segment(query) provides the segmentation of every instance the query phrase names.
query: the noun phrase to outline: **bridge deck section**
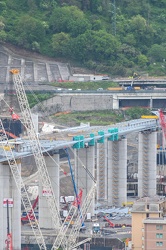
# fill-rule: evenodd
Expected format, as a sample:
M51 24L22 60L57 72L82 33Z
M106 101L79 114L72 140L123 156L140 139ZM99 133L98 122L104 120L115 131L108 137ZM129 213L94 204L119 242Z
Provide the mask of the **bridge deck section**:
M138 132L148 130L154 130L154 131L160 127L157 119L138 119L137 120L133 120L112 125L108 126L101 126L89 127L82 129L83 134L92 133L94 133L94 139L96 143L101 137L101 135L98 135L98 131L104 131L104 137L107 138L111 135L108 131L109 128L118 128L118 135L120 136L124 136L130 133L134 132ZM72 147L78 141L72 141L74 140L68 141L56 141L44 140L40 140L41 147L43 154L44 152L55 151L61 149L68 147ZM17 140L10 140L10 143L15 144L19 144L19 149L18 153L14 148L13 151L14 155L16 159L22 158L25 157L32 155L31 145L29 140L21 139L21 138ZM6 156L4 151L3 148L0 148L0 162L2 162L6 161ZM89 142L93 139L89 136L88 138L87 135L84 139L84 142ZM7 151L7 154L10 160L11 155L10 151Z

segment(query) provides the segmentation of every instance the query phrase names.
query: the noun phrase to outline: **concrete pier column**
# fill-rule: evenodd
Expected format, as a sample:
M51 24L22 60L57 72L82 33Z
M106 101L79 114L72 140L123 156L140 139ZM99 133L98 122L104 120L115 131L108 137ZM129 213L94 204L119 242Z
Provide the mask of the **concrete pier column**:
M88 171L93 175L91 176L95 177L95 147L93 146L89 146L91 147L83 148L82 148L78 150L75 149L75 173L75 179L78 191L79 192L80 187L83 191L83 195L82 199L84 202L84 200L91 188L94 183L92 179L88 173ZM91 213L91 215L95 215L94 214L95 196L96 195L94 195L91 206L90 207L88 210L89 213ZM83 164L87 168L87 172L83 167Z
M151 96L150 101L150 106L149 104L151 110L153 107L153 100Z
M17 188L8 164L9 163L5 162L0 164L0 225L0 243L1 249L6 249L6 245L5 241L7 238L7 208L3 206L3 201L6 197L6 199L11 198L13 199L13 207L9 207L9 229L12 234L13 249L16 249L21 250L21 198L20 193ZM20 170L21 168L21 164L19 164Z
M100 202L104 203L107 202L107 141L103 142L105 143L97 143L96 147L97 147L96 159L97 177L97 201Z
M139 133L139 138L138 159L138 195L139 197L148 196L152 196L156 195L156 171L157 167L156 158L157 151L156 147L157 143L157 132L145 131Z
M20 250L21 248L21 225L20 221L21 213L21 185L20 188L20 192L17 187L14 179L11 173L10 177L10 180L12 180L12 194L14 205L13 203L13 208L11 208L12 214L12 229L13 247L14 245L13 249L17 249ZM21 164L20 160L17 160L17 164L20 171L21 173Z
M118 95L113 95L113 109L119 109L119 100L117 96Z
M123 140L115 141L108 141L108 205L121 206L122 206L122 203L127 201L127 139L121 139Z
M54 193L58 207L59 209L59 199L60 193L59 195L60 189L60 182L59 177L60 179L59 172L59 154L55 154L52 156L45 156L45 159L47 167L51 182ZM44 191L41 183L39 178L39 223L41 228L54 228L54 227L51 216L50 210L47 203L47 194L42 191ZM58 226L58 220L57 222L57 228Z

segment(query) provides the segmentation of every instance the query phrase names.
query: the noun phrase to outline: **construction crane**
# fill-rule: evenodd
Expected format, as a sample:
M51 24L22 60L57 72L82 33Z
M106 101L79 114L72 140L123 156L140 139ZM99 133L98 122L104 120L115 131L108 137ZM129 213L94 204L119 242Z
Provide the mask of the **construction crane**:
M34 203L33 202L32 208L28 213L28 215L26 212L26 216L22 216L21 218L21 222L23 223L28 221L30 217L31 221L36 221L36 219L33 215L34 210L38 202L39 196L37 196Z
M74 222L74 218L76 214L76 213L78 210L78 202L80 205L80 203L82 199L82 192L80 192L80 194L78 196L72 204L68 213L68 215L64 221L59 231L55 241L53 245L52 250L55 249L59 249L59 248L61 245L64 239L64 238L66 235L69 228L72 223L73 220ZM63 249L67 249L67 241L64 246L64 243L63 245Z
M6 145L11 149L7 151L4 149L5 154L12 173L13 175L14 180L16 184L18 191L21 195L21 199L25 210L28 216L29 221L34 234L38 245L40 250L45 250L47 249L45 243L44 238L41 231L32 207L27 191L22 179L20 170L17 163L18 163L21 161L19 160L16 161L14 155L13 150L10 143L9 145L9 143L7 135L4 133L5 134L0 133L0 142L6 142ZM34 218L36 222L36 224L35 228L29 215L29 211L31 211L31 216L33 215ZM0 130L4 130L3 124L1 120L0 121ZM11 250L13 249L11 247L11 249L9 248ZM12 239L12 237L9 238Z
M14 108L12 106L11 108L10 106L9 111L13 120L19 120L20 119L19 115L14 112Z
M9 71L12 73L13 79L14 84L17 96L21 111L24 122L24 126L26 127L28 136L30 140L31 145L36 164L39 174L42 183L43 189L47 190L47 192L52 194L51 196L49 195L46 197L47 199L52 218L55 228L60 227L60 233L64 228L62 225L59 213L59 209L55 199L54 194L49 176L47 169L42 152L40 144L38 137L36 133L31 114L31 112L27 98L24 88L22 80L18 69L13 69ZM86 215L86 212L91 204L92 200L93 200L94 194L96 187L96 183L95 183L86 197L85 201L81 210L83 216L80 220L80 214L79 214L73 231L72 229L68 241L66 237L66 232L62 232L61 240L57 237L55 242L60 241L63 249L70 249L70 246L74 245L78 236L80 228L84 219ZM58 249L55 247L59 244L54 243L52 249ZM73 213L74 215L76 212L76 208L71 208L74 210ZM70 238L70 243L68 242Z
M96 189L96 181L92 186L90 190L86 196L81 207L81 210L82 218L80 218L80 215L78 215L72 228L70 232L69 231L68 240L67 250L69 250L75 248L77 245L77 247L82 244L82 242L76 243L77 238L79 234L80 229L82 225L82 221L84 221L87 214L88 210L92 203ZM87 241L89 241L89 238L87 238Z
M73 226L68 235L68 242L66 250L69 250L77 247L86 242L90 240L92 238L88 238L83 241L76 243L76 241L78 237L80 229L84 223L83 223L87 214L88 210L91 205L95 195L96 189L96 183L95 179L92 174L87 168L87 167L83 165L82 167L83 167L91 179L92 179L93 183L92 187L91 188L85 198L80 209L81 210L77 217L76 218L75 222Z
M0 133L6 133L6 134L9 138L13 138L14 139L19 138L17 136L10 132L4 130L0 130Z
M9 71L11 72L15 88L23 119L24 119L24 125L27 131L28 137L29 137L32 150L36 164L39 174L40 180L41 178L42 188L49 194L46 197L50 211L52 220L55 228L57 229L62 224L61 221L59 212L59 208L55 198L53 189L51 183L47 168L42 152L38 136L37 136L33 122L31 112L28 101L20 74L18 69L13 69ZM62 243L65 242L65 238Z
M93 184L81 206L80 194L77 195L75 202L74 201L68 213L70 219L66 218L60 229L56 239L52 248L52 250L55 249L59 249L63 240L66 234L67 236L68 234L68 240L63 248L65 250L70 250L77 247L85 242L89 241L91 238L86 239L82 242L76 243L79 233L81 227L84 226L84 221L87 214L87 212L91 204L95 194L96 188L96 182L93 176L88 169L84 166L83 167L93 181ZM73 220L75 221L74 222L69 232L68 230L70 225ZM75 220L73 218L77 215L76 214L78 210L78 214ZM70 158L68 153L68 159L70 163Z

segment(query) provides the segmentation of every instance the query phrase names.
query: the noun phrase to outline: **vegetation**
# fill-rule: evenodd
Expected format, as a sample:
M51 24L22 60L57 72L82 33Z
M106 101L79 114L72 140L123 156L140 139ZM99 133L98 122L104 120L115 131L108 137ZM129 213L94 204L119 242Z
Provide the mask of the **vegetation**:
M165 23L166 19L166 0L139 0L115 0L36 0L2 0L0 3L0 42L3 43L7 42L26 49L57 58L61 58L72 64L80 65L94 70L116 76L130 76L135 72L142 73L147 72L151 75L161 76L166 74L166 27Z
M40 102L41 102L50 98L51 96L51 94L34 94L36 95L31 94L27 94L27 98L29 103L30 108L34 107L34 106Z
M91 125L98 125L103 126L110 125L116 123L134 119L139 119L143 115L150 115L151 113L150 109L147 109L138 107L134 107L125 111L121 110L115 110L97 111L77 112L73 112L65 114L61 114L57 116L52 116L52 120L56 120L56 123L68 126L75 126L80 124L81 122L84 123L90 122Z
M102 88L106 90L107 88L112 87L118 87L119 85L119 84L108 81L98 81L96 82L61 82L63 83L59 82L53 83L52 85L56 87L68 89L70 88L74 90L76 89L87 90L97 90L97 89L102 87Z

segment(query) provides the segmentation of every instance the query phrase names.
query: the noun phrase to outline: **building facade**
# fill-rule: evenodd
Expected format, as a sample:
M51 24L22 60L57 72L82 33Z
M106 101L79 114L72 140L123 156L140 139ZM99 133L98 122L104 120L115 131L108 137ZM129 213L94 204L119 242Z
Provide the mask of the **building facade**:
M153 198L145 197L138 200L134 203L132 211L132 250L143 250L141 249L149 250L166 249L166 221L165 217L166 213L166 201L165 197L154 196Z

